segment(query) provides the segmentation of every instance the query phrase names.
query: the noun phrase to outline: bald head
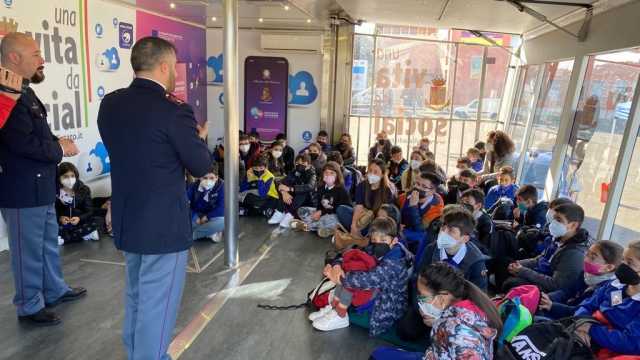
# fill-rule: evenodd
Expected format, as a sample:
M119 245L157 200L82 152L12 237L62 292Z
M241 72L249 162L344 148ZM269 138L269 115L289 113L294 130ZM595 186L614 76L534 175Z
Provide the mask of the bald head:
M43 66L44 62L38 45L34 39L23 33L14 32L5 35L0 44L0 60L2 66L35 83L38 83L44 80Z

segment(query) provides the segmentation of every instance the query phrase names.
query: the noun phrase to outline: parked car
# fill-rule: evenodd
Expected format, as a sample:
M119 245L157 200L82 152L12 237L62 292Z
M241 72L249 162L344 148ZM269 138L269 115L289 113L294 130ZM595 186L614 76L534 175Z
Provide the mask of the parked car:
M496 120L499 112L501 99L499 98L482 98L482 118L487 119ZM465 106L457 107L454 110L454 117L461 119L473 119L477 118L478 112L479 103L479 99L475 99Z

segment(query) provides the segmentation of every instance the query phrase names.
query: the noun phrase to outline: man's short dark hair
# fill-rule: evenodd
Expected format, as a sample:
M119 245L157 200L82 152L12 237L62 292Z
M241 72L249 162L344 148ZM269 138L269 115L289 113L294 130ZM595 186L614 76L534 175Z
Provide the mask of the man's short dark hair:
M295 161L296 163L300 161L310 164L311 162L310 156L307 154L299 154L295 157Z
M164 57L171 54L177 55L177 48L170 42L158 37L144 37L136 42L132 48L131 57L131 61L132 67L135 73L146 71L150 71L160 64Z
M240 141L249 141L250 139L249 135L248 135L244 133L240 135L239 140Z
M217 176L219 175L218 170L218 165L215 161L209 168L207 172L207 174L213 174Z
M330 151L327 155L327 161L333 161L339 164L341 168L344 164L344 161L342 156L340 152L338 151Z
M439 176L432 172L426 171L421 171L419 174L419 178L423 179L428 180L433 184L433 186L437 187L442 184L442 182Z
M275 140L282 140L286 141L286 135L284 133L280 133L276 135Z
M568 222L578 222L581 227L584 220L584 211L582 207L577 204L573 203L568 203L566 204L559 205L553 209L555 213L561 214L565 217Z
M317 135L317 136L328 137L328 135L327 131L323 130L320 130Z
M553 200L549 203L549 209L553 209L558 206L565 204L569 204L574 202L572 200L568 198L561 197Z
M266 167L267 167L268 161L266 157L267 156L262 155L255 159L252 165L253 168L261 166Z
M397 226L396 221L389 217L385 217L383 218L375 218L371 224L369 231L369 234L378 233L393 237L397 237Z
M391 147L391 154L403 153L402 152L402 148L399 146L395 145Z
M477 174L474 170L470 169L464 169L459 172L459 177L462 177L471 179L475 181L477 178Z
M484 204L485 196L484 192L482 190L473 188L465 191L461 193L460 198L462 199L466 198L470 198L474 199L475 203L480 204Z
M528 184L527 184L518 189L516 193L516 197L519 197L526 201L530 200L536 203L537 203L538 199L538 192L535 186Z
M443 224L451 227L455 227L459 229L462 235L471 235L474 231L476 226L476 222L473 216L470 211L463 207L459 205L446 205L447 211L443 211Z
M462 157L457 159L457 164L464 164L468 167L472 166L471 165L471 162L469 158L467 157Z

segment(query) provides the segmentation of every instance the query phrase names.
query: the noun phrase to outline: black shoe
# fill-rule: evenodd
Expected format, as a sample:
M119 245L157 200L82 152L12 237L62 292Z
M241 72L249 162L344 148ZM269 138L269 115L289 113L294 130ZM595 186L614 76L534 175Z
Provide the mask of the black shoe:
M40 311L34 314L23 316L18 316L18 320L21 322L28 322L36 326L52 326L57 325L61 323L61 319L54 313L48 311L42 308Z
M64 302L68 302L77 300L83 297L87 294L87 289L80 287L72 288L54 302L46 304L44 305L48 308L54 307Z

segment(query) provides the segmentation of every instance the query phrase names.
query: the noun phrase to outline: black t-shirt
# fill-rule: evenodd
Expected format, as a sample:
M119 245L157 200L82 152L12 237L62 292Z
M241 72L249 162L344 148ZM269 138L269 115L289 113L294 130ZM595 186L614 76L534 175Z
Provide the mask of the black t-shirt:
M321 211L323 215L330 214L334 214L337 208L341 205L346 205L350 206L351 202L350 197L344 186L335 186L329 190L325 185L318 190L318 203L317 210Z

